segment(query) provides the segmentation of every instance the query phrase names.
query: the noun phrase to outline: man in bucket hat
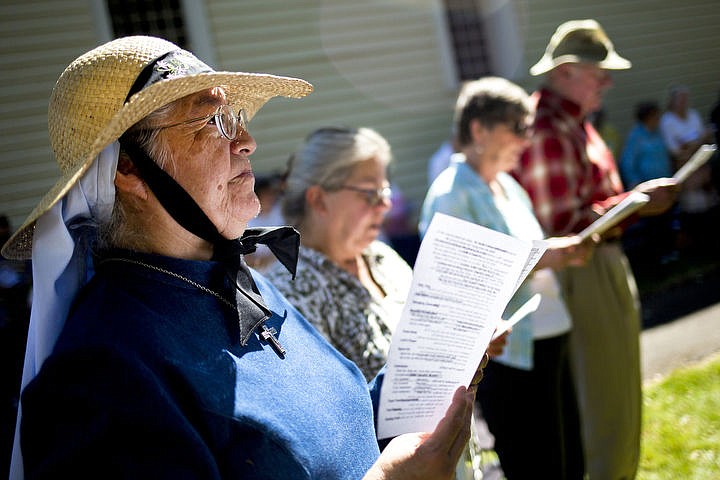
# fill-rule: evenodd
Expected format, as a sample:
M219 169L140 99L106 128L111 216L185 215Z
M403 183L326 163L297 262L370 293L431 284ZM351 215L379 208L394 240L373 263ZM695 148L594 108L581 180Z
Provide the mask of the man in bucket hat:
M247 222L259 212L249 157L256 148L247 123L272 96L305 97L313 88L304 80L263 74L216 72L189 53L162 39L138 36L114 40L79 57L60 76L50 100L49 127L52 146L63 176L2 249L4 256L33 259L34 289L18 434L13 456L12 478L284 478L449 478L468 438L474 391L459 387L445 416L433 433L401 435L379 453L373 422L373 401L381 383L366 384L358 368L335 351L263 277L247 268L242 255L264 242L294 275L298 243L297 232L288 227L246 230Z
M559 26L550 41L543 56L529 71L534 75L546 74L544 84L534 95L537 105L533 136L514 174L531 196L536 214L547 234L557 236L578 233L626 196L611 152L588 120L588 115L601 107L603 94L613 84L608 70L630 69L631 63L616 52L612 42L597 21L590 19L569 21ZM571 339L571 360L579 401L587 470L591 479L606 480L630 479L635 476L639 458L641 391L639 348L640 315L638 298L634 278L618 241L620 230L616 229L604 238L586 266L568 268L559 273L564 296L573 320ZM672 179L655 179L639 185L634 189L649 194L650 200L640 211L639 215L654 215L666 211L675 200L675 187Z

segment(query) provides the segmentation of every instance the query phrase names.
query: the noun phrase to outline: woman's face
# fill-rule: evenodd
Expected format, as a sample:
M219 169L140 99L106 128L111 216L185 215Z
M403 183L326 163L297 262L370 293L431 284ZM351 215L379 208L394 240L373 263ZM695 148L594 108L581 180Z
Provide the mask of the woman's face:
M256 143L249 133L239 128L237 138L231 142L220 134L212 119L162 129L163 140L171 152L171 161L163 167L196 202L224 237L230 239L238 238L245 230L248 221L256 216L259 210L259 202L254 192L254 177L249 158L256 148ZM227 102L223 88L217 87L183 98L166 124L170 125L190 119L210 115Z
M332 238L345 254L354 256L360 254L370 243L376 239L381 231L384 217L390 209L392 204L389 198L381 198L371 192L376 192L389 187L384 163L376 158L372 158L356 164L350 175L342 185L346 188L330 191L324 190L324 205L326 212L325 224ZM367 194L356 189L368 190Z
M517 121L513 120L506 122L497 124L493 127L486 130L482 143L482 161L493 165L496 172L506 172L512 170L516 165L522 153L529 145L529 138L528 134L529 123L529 119L522 119Z

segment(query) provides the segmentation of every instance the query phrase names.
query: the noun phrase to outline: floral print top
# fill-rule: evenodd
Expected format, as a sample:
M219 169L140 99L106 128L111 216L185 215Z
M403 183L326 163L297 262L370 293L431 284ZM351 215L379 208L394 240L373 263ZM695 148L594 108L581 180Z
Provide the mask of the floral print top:
M296 278L292 280L283 266L276 262L265 274L285 296L323 335L337 350L356 364L368 380L372 379L385 364L392 334L400 318L412 280L412 269L391 247L379 241L373 241L362 254L375 281L385 293L384 297L377 296L364 287L358 278L339 267L323 254L301 245Z

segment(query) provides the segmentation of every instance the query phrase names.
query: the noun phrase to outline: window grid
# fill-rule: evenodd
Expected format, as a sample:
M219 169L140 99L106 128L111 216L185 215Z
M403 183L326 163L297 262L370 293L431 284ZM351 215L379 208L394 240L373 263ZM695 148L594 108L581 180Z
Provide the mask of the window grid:
M180 0L107 0L108 11L112 22L113 32L115 38L130 35L150 35L160 37L168 40L183 48L188 48L188 42Z
M489 56L487 50L487 42L484 35L483 20L479 12L478 0L444 0L445 11L454 50L456 66L460 81L472 80L491 73Z

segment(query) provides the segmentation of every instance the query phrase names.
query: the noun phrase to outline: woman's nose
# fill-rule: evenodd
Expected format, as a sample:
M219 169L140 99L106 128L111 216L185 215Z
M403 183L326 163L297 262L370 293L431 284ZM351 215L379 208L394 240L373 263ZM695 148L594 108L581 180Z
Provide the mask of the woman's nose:
M377 205L387 212L388 211L392 208L393 203L390 197L383 197Z
M257 145L253 137L246 131L242 129L234 140L230 142L232 154L239 154L243 152L247 155L251 155L256 149Z

